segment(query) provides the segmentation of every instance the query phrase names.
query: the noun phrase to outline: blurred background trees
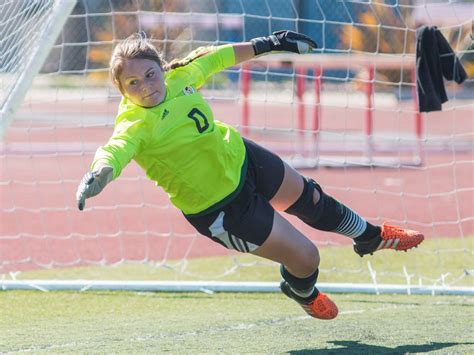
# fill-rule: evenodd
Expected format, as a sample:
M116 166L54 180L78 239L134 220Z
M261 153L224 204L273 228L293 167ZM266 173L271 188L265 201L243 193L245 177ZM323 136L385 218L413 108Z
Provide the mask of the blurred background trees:
M440 26L456 24L468 9L473 9L474 1L461 1L448 7L455 12L438 14L435 6L429 8L416 6L417 0L351 1L317 0L312 1L296 0L198 0L78 0L74 11L44 66L42 72L59 72L67 74L84 74L102 81L107 75L108 64L113 48L117 42L135 32L144 30L167 60L183 56L196 47L211 44L242 41L284 28L302 32L314 38L319 46L319 50L325 53L377 53L392 54L415 53L415 28L427 23L435 23ZM442 28L444 34L457 51L464 51L468 48L472 48L472 26L458 26ZM391 71L377 71L377 80L393 83L412 82L409 74L399 70ZM474 76L474 60L472 52L461 57L470 75Z

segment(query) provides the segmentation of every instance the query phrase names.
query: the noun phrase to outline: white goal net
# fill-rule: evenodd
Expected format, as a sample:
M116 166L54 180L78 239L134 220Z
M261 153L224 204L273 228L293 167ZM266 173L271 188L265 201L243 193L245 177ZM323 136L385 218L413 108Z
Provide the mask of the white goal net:
M474 216L473 100L474 53L472 28L474 1L425 0L319 0L309 1L287 0L201 0L119 0L0 0L0 101L1 105L0 180L0 283L5 289L26 283L26 287L49 288L58 280L82 280L78 288L91 287L98 280L109 280L114 288L132 281L146 289L151 281L172 281L178 288L190 281L202 289L202 282L267 282L260 290L273 290L279 277L277 265L256 258L231 252L197 234L159 188L149 181L134 162L99 196L91 200L83 213L75 207L75 192L80 179L89 167L95 151L111 134L120 96L108 79L108 61L116 43L133 33L144 30L169 61L200 46L246 41L284 28L302 32L314 38L319 47L314 53L302 56L282 54L269 55L227 70L209 80L202 91L213 107L216 118L236 126L244 135L269 148L322 185L325 190L377 225L385 221L424 232L426 239L420 248L405 254L386 251L362 259L352 252L351 240L338 235L313 230L291 216L286 216L321 248L321 281L328 289L363 290L401 290L406 293L425 286L428 291L455 289L472 292ZM422 25L438 27L457 54L470 77L461 85L446 82L449 100L440 112L419 113L415 87L415 30Z

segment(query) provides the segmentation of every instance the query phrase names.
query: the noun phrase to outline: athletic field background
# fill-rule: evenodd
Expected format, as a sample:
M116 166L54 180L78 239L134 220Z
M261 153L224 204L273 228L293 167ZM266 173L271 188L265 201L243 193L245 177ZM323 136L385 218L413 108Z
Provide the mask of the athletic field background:
M78 212L75 202L75 193L80 180L89 167L95 150L109 138L118 104L116 100L104 100L84 91L79 101L74 98L57 100L52 91L51 103L35 100L36 93L31 94L29 104L22 107L8 132L2 146L2 182L0 193L3 210L0 234L9 237L0 239L3 263L0 267L0 272L104 262L111 264L126 260L159 260L235 254L202 237L198 236L179 211L170 205L166 194L145 177L140 168L133 162L124 170L120 178L108 186L99 196L86 201L86 211ZM313 178L329 193L345 203L373 223L387 221L424 232L426 239L470 236L474 235L473 204L472 137L473 119L470 101L456 100L445 105L446 111L423 115L424 134L427 138L423 165L391 168L355 167L301 170L302 174ZM301 141L311 147L311 137L302 139L294 129L297 106L293 103L276 103L269 94L266 102L250 101L250 127L285 128L289 131L283 135L262 135L262 130L250 129L248 136L282 155L295 154ZM403 137L406 147L383 155L403 159L412 156L414 140L414 121L411 101L402 101L389 109L377 106L376 96L374 115L374 135L381 137ZM324 106L321 129L328 132L345 130L349 136L360 134L363 140L365 110L360 108ZM236 99L211 100L215 118L239 126L242 100ZM286 217L320 247L346 245L351 243L349 238L313 230L291 216ZM307 122L311 119L311 101L306 108ZM350 143L336 142L340 150ZM453 109L450 103L458 105ZM291 100L291 92L286 100Z

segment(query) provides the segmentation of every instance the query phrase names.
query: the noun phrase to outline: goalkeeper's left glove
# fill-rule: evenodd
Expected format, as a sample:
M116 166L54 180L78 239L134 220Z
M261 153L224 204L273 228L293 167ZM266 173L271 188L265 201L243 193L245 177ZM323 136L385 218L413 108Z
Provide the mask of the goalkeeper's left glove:
M311 52L313 49L317 48L317 43L309 37L303 34L287 30L280 30L282 31L273 32L273 34L267 37L259 37L251 40L255 55L260 55L272 51L287 51L302 54Z
M113 174L113 168L105 166L97 170L90 172L86 173L82 179L78 187L76 194L76 199L79 210L83 210L85 206L85 199L95 196L100 193L107 184L112 180Z

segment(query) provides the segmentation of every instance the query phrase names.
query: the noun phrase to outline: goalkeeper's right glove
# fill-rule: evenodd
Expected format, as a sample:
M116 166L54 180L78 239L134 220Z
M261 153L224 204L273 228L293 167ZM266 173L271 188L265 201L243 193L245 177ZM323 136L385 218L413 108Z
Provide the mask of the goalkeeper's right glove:
M85 199L95 196L100 193L107 184L112 180L113 174L113 168L105 166L97 170L90 172L86 173L82 179L78 187L76 194L76 199L79 210L83 210L85 206Z

